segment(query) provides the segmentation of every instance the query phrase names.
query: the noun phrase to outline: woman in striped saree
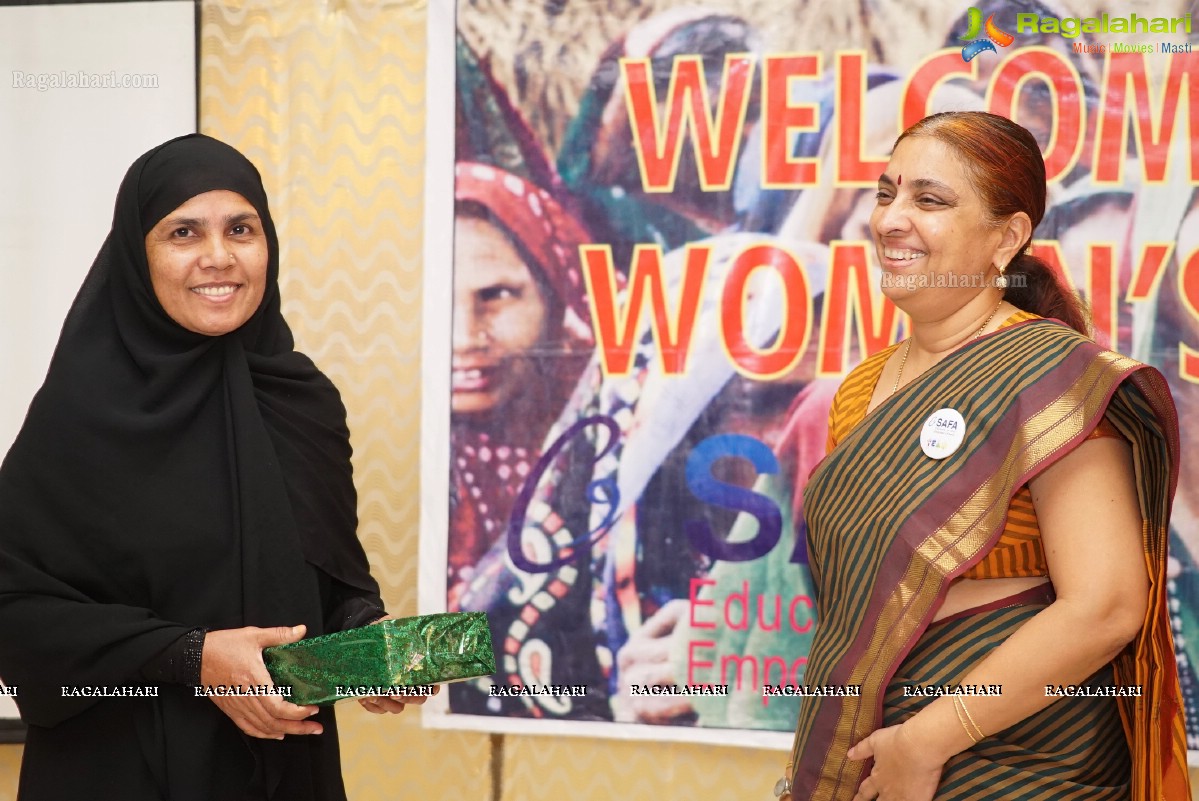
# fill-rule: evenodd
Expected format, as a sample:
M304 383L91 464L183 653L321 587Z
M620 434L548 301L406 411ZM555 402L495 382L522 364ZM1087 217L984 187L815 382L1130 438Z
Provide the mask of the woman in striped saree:
M956 112L928 117L901 135L880 184L871 226L883 272L883 291L911 318L911 337L865 360L843 383L830 412L829 454L812 473L803 495L818 617L791 761L775 795L808 801L957 801L989 799L1184 801L1190 799L1177 676L1165 602L1166 536L1178 465L1177 420L1165 381L1157 371L1093 344L1080 306L1046 265L1025 252L1046 205L1045 169L1035 138L1006 118L979 112Z

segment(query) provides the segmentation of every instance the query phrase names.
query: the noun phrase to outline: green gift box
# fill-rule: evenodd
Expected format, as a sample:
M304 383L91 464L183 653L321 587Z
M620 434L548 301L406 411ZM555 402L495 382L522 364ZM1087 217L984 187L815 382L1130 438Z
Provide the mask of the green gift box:
M264 649L264 661L276 686L291 686L290 701L297 704L329 704L344 698L375 694L404 694L397 688L414 687L487 675L495 672L495 661L486 614L481 612L435 614L397 619Z

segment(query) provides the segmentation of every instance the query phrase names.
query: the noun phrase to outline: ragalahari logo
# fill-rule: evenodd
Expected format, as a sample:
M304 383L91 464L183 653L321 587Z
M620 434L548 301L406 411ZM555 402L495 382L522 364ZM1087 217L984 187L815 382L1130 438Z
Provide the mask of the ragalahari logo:
M985 51L997 52L995 45L1002 47L1008 47L1014 40L1014 36L1000 29L994 22L994 15L989 15L984 26L982 22L982 14L978 8L970 7L968 11L968 32L959 40L970 40L962 49L962 57L964 62L969 62L981 53ZM979 38L979 34L985 29L986 38Z

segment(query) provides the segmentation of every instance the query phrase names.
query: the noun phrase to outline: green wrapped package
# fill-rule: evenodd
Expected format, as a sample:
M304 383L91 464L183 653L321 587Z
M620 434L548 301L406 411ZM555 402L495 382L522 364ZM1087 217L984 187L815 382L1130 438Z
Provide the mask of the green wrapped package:
M264 649L264 660L276 686L292 686L290 701L296 704L329 704L344 698L372 694L384 694L387 689L420 686L487 675L495 672L495 661L486 614L481 612L435 614L397 619Z

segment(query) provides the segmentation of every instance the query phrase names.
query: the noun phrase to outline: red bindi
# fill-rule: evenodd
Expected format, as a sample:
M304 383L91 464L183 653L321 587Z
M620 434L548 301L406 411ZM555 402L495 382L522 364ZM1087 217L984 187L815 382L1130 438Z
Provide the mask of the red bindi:
M902 185L902 175L898 175L897 185L900 186Z

